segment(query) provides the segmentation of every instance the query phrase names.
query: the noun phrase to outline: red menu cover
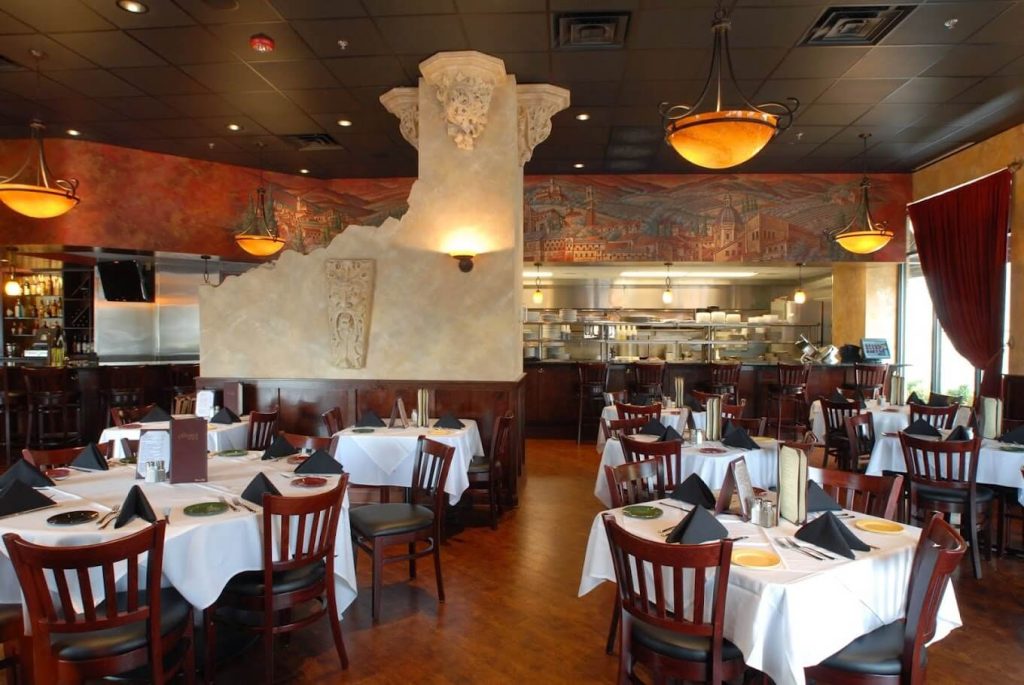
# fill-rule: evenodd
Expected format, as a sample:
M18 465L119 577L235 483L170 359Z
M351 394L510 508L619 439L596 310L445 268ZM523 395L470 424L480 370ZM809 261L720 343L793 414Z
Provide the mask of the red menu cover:
M206 482L208 478L207 469L207 423L202 417L171 420L171 440L170 483Z
M239 416L243 416L243 384L240 382L226 382L223 386L223 406L231 410Z

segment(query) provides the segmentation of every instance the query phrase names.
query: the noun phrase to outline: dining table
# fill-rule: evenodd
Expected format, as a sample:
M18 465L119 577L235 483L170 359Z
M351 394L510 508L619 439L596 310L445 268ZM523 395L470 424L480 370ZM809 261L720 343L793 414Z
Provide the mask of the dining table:
M724 614L723 635L740 649L747 665L768 675L778 685L805 685L804 668L821 662L855 639L904 616L910 572L920 528L897 524L895 533L868 532L860 529L857 522L876 518L845 510L839 520L863 541L877 549L856 553L853 560L831 553L832 559L814 559L804 551L788 547L799 527L783 519L772 528L759 527L734 515L718 515L734 543ZM601 513L593 519L577 596L582 597L607 580L615 582L614 567ZM630 518L620 509L611 510L617 522L632 534L654 541L664 541L666 530L683 519L687 512L655 502L648 503L662 510L661 516L651 519ZM934 641L945 637L962 623L952 584L948 584L940 601ZM755 554L777 554L777 563L769 568L741 566L736 553ZM801 543L815 552L821 549Z
M212 452L243 449L247 448L248 428L248 415L241 417L241 421L228 424L207 422L207 449ZM138 440L143 429L150 430L170 430L170 421L156 421L158 422L133 423L104 429L100 436L99 443L113 442L112 458L123 458L120 440L124 438L131 440ZM172 415L174 419L196 418L194 415Z
M894 405L873 400L866 400L864 408L860 410L861 413L868 412L872 414L876 435L886 432L895 432L907 428L910 423L910 405ZM818 437L824 439L826 433L825 420L820 400L816 400L811 404L809 417L811 429ZM961 425L965 426L969 425L971 408L967 406L961 406L954 420L954 426Z
M695 428L703 430L706 428L706 412L692 412L688 407L676 407L662 410L660 420L663 426L671 427L681 434L688 428L688 419L692 416ZM616 420L620 418L614 405L609 405L602 408L601 419L605 421ZM599 427L598 431L596 448L599 453L603 451L606 440L603 432Z
M729 463L743 455L753 486L767 490L777 485L778 471L778 443L775 439L766 437L753 437L759 448L752 450L727 446L718 441L705 441L699 445L684 443L681 448L681 472L676 476L680 482L694 472L701 477L711 489L720 489L728 471ZM614 438L606 442L595 479L594 496L607 507L613 506L605 471L604 466L617 466L626 462L620 440ZM634 439L647 439L652 436L633 435Z
M472 458L485 455L477 422L471 419L460 419L463 428L435 428L436 419L432 419L427 427L348 427L336 433L334 457L350 475L350 483L360 485L410 487L417 443L420 436L455 447L454 457L444 488L451 504L457 503L469 485L468 472Z
M123 465L120 459L111 459L108 471L85 471L65 468L66 476L39 491L55 501L53 506L0 518L0 535L12 532L31 542L49 546L91 545L115 540L150 524L136 517L120 528L98 525L104 515L123 502L132 485L138 485L158 517L167 518L163 559L163 579L199 610L213 605L230 578L243 571L259 570L263 568L262 507L238 497L257 474L263 473L283 496L296 497L314 494L337 485L338 476L325 476L326 482L313 487L300 487L289 459L261 460L262 452L250 451L233 457L209 456L207 482L172 484L168 482L150 483L135 478L135 465ZM334 579L339 613L352 603L358 591L350 532L348 495L345 495L335 541ZM0 542L0 603L21 603L19 584L5 546ZM54 525L52 517L74 511L98 512L101 517L75 525ZM211 507L209 503L226 502L226 512L209 513L225 507ZM103 583L93 583L94 589L102 589Z

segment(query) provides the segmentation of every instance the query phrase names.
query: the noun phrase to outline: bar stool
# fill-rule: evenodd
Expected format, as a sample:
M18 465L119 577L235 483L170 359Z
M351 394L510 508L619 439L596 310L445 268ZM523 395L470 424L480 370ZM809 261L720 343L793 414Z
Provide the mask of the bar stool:
M107 418L106 427L111 426L111 409L126 407L137 407L145 404L143 382L145 366L111 366L106 368L106 385L102 393L104 404L104 414Z
M733 404L739 404L738 388L739 386L740 364L736 363L723 363L713 362L710 364L711 378L709 387L711 394L727 395L731 396Z
M778 363L777 368L777 379L774 385L768 387L768 402L777 402L776 423L776 439L781 440L783 425L784 404L788 403L792 405L794 414L792 421L784 424L795 431L799 427L807 427L796 418L799 416L808 416L806 390L810 367L802 364L792 364Z
M81 412L76 391L70 389L70 380L66 369L45 367L37 368L26 367L23 371L27 390L27 408L28 412L25 447L32 449L46 449L73 445L81 442L80 427Z
M586 412L589 418L599 418L604 406L604 394L608 385L609 373L609 368L607 364L602 362L581 362L577 364L578 378L578 421L577 444L581 443L583 421ZM584 411L589 408L589 413Z
M22 436L27 405L26 400L26 394L23 388L19 388L15 385L14 370L8 367L0 367L0 410L3 414L2 437L7 466L11 465L13 457L16 453L14 446L16 440Z
M858 398L871 399L876 399L883 391L888 369L888 364L876 364L854 363L854 383L844 383L843 388L854 391L858 394Z
M167 389L168 396L173 400L173 398L184 395L193 395L196 391L195 379L199 374L199 364L176 364L169 367L169 386Z
M663 384L666 365L662 362L640 362L633 365L634 373L634 382L631 394L631 403L636 404L645 404L655 401L660 401L664 394L663 389Z

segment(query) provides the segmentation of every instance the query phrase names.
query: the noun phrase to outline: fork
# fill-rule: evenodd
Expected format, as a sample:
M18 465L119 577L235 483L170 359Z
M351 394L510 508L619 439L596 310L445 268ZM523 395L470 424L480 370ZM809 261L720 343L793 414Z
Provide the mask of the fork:
M253 513L257 513L257 510L253 508L247 504L238 497L233 497L233 502L237 505Z
M787 540L781 537L776 538L776 542L785 549L797 551L811 558L820 561L824 561L823 557L819 556L808 550L802 547L794 545Z
M116 506L115 509L111 511L105 521L97 527L101 530L105 529L109 524L116 520L117 516L120 511L120 506Z
M219 501L229 507L233 511L239 511L238 507L228 501L224 495L219 496Z
M109 511L101 517L97 523L97 526L101 528L105 527L106 523L120 512L121 505L117 504Z
M169 526L171 522L170 519L170 515L172 507L168 506L163 508L164 519Z
M835 560L835 557L816 549L810 549L801 545L796 542L796 540L791 537L787 540L793 547L795 549L807 550L814 554L829 560Z

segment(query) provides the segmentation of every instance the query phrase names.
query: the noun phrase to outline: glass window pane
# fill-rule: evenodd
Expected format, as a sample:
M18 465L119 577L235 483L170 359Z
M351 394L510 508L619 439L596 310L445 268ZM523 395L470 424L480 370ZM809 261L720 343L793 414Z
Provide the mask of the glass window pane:
M940 393L948 395L959 396L968 404L973 403L973 396L975 376L975 368L957 352L943 330L941 337L941 342Z
M903 371L906 382L906 395L916 391L922 400L927 400L927 395L931 390L932 340L934 312L930 296L918 263L915 257L910 257L908 262L904 309L905 332L903 361L907 364Z

